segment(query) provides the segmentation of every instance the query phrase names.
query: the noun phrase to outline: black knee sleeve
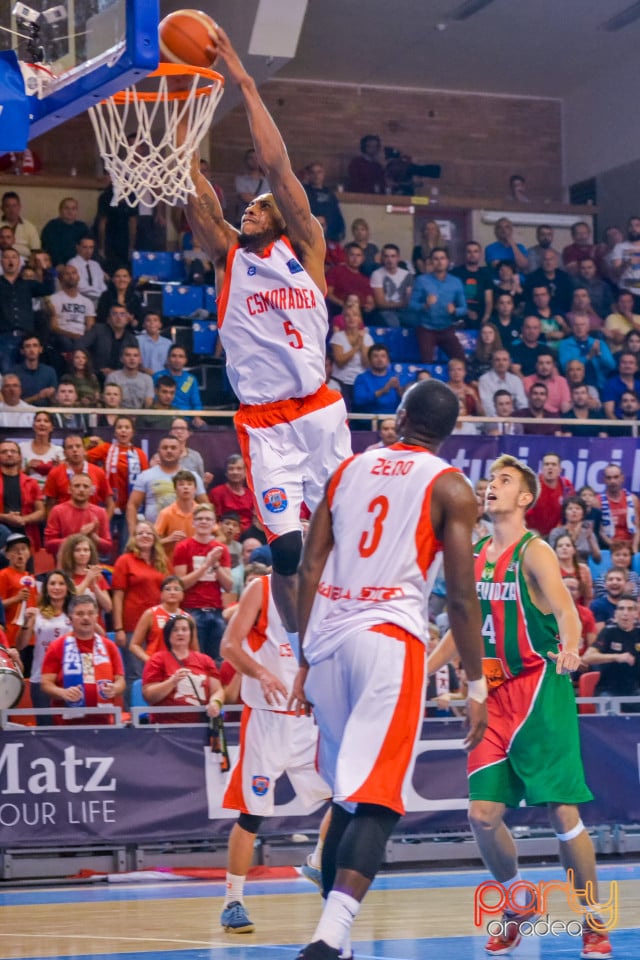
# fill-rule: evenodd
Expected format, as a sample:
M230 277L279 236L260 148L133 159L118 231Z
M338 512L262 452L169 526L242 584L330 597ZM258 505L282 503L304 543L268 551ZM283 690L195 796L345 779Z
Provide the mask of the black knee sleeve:
M374 878L383 860L387 841L401 815L385 807L371 804L359 804L346 830L337 854L337 868L356 871L371 880Z
M278 574L284 576L291 576L297 572L298 567L302 550L302 535L300 531L291 531L278 537L270 543L273 571Z
M257 834L263 819L263 817L247 814L241 811L237 823L242 829L251 834Z
M325 840L322 853L322 868L323 896L326 898L333 887L336 873L336 861L338 848L347 827L354 816L338 804L332 802L331 811L331 819Z

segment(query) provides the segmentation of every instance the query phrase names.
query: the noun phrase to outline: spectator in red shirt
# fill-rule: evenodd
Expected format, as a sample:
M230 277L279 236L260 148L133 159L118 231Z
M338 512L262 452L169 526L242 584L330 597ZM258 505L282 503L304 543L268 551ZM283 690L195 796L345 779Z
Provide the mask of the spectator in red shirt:
M526 525L546 538L554 527L562 525L562 509L565 498L575 494L574 487L569 480L561 476L562 469L560 456L554 453L547 453L542 459L542 471L539 475L540 493L534 507L526 513Z
M27 571L27 565L31 556L31 547L29 539L24 532L10 534L3 550L10 565L0 571L0 600L3 606L7 641L10 647L15 647L18 634L23 624L27 607L32 607L37 604L38 596L34 577ZM34 647L30 645L22 654L26 675L28 676Z
M90 464L98 464L105 472L108 483L115 497L115 508L112 520L112 535L118 539L118 545L122 548L129 538L129 533L126 521L126 507L135 480L140 473L149 467L148 459L144 451L132 443L135 430L133 418L125 415L117 416L114 426L114 437L112 442L102 442L99 437L92 437L93 446L87 452L86 457Z
M99 554L104 555L108 554L112 546L107 514L105 509L90 502L93 486L91 478L83 474L76 474L71 477L69 488L70 492L70 500L54 506L49 515L45 530L45 543L47 551L55 557L65 539L71 535L80 533L90 538L95 545Z
M9 534L14 533L26 534L34 551L40 548L40 531L39 524L44 518L44 505L41 491L36 479L29 476L21 470L22 455L18 444L11 440L0 441L0 533L5 533L1 542L5 542Z
M373 314L375 310L375 302L373 293L368 277L363 274L360 269L364 261L364 253L358 243L353 242L345 245L345 251L347 262L339 265L329 270L326 277L328 290L326 298L331 315L342 313L346 298L350 294L357 294L363 314Z
M94 597L88 594L72 597L68 611L73 630L65 636L53 640L47 650L42 667L41 691L52 698L52 706L78 707L78 719L66 720L56 717L55 722L61 724L86 723L112 722L112 716L101 718L94 711L102 705L109 704L124 691L125 682L123 665L119 650L115 644L97 632L98 608Z
M152 523L141 518L136 523L124 552L115 562L112 580L113 624L117 646L124 648L123 655L128 685L141 676L141 662L127 648L137 624L146 610L160 602L162 582L169 571L166 555ZM128 703L128 693L124 699Z
M164 628L168 620L179 615L190 616L182 608L184 597L184 590L180 578L172 574L166 577L162 582L160 603L146 610L137 624L129 647L130 651L141 660L143 664L147 662L153 654L165 649ZM197 635L194 629L191 644L191 649L199 651Z
M144 666L142 693L148 703L164 707L204 707L208 719L219 716L224 703L224 692L216 665L210 657L192 648L195 637L195 626L192 617L182 613L168 620L163 631L165 648L154 653ZM175 723L179 722L192 723L197 721L198 715L189 712L174 714L163 713L150 716L151 722Z
M360 141L360 154L352 158L348 167L346 190L353 193L378 194L384 194L386 187L386 177L384 168L379 159L381 155L381 139L376 135L364 135Z
M182 579L185 590L184 607L195 621L201 649L218 662L220 658L220 643L225 626L222 614L223 607L222 592L232 590L231 559L227 547L214 538L216 516L213 507L207 504L197 506L193 515L195 535L176 544L174 552L174 573Z
M227 458L225 470L226 482L210 489L207 496L215 509L216 516L220 517L229 512L235 512L239 514L242 531L249 529L253 523L254 505L253 496L246 484L246 470L242 456L236 452Z
M115 504L113 494L104 471L94 464L88 463L82 436L78 434L69 434L64 438L63 447L66 461L52 468L45 483L44 491L47 510L69 499L69 485L71 477L75 474L87 474L92 481L93 487L90 499L91 503L104 507L110 519L113 514Z
M581 261L585 259L594 259L595 247L592 241L591 230L589 224L584 221L578 221L572 225L571 229L572 243L564 248L562 252L563 265L567 272L575 277L578 273L578 266Z

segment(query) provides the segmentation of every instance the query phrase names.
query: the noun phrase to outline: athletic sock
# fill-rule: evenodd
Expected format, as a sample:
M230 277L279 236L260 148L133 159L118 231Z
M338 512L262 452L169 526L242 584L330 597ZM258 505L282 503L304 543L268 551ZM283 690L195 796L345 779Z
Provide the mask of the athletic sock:
M308 861L310 865L317 869L321 869L322 861L322 853L324 846L324 839L319 837L316 846L313 851L309 856Z
M340 891L332 890L328 895L323 912L313 937L311 941L323 940L331 947L340 950L350 934L351 926L360 908L360 903L352 897Z
M224 905L225 907L234 902L238 902L243 903L243 894L246 876L232 874L227 871L226 878L226 887Z
M351 960L353 954L351 942L350 934L347 934L347 936L343 943L342 949L340 955L340 960Z
M527 906L531 901L531 893L525 888L516 891L511 901L520 906ZM502 883L502 887L508 892L513 885L523 882L519 870L511 879Z

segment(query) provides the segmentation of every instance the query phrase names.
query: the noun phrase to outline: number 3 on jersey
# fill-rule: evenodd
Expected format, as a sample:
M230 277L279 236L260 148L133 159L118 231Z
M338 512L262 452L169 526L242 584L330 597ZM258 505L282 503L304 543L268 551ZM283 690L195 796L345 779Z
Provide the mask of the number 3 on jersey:
M483 623L481 631L483 637L487 639L491 643L495 644L496 640L496 635L494 622L492 614L487 614Z
M383 525L389 509L389 502L387 496L378 496L371 501L368 506L367 512L373 514L373 524L371 529L363 531L359 543L359 552L361 557L368 558L375 552L379 545L383 531Z
M288 320L283 322L283 326L284 330L287 335L289 345L294 349L302 349L304 344L300 332L295 327L291 321Z

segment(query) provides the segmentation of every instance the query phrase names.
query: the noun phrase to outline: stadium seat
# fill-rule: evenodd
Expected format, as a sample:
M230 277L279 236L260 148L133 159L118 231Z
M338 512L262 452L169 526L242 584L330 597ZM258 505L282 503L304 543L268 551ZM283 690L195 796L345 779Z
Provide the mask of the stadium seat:
M207 355L212 356L214 352L218 333L217 325L214 320L210 322L204 321L194 321L191 328L192 336L192 353L198 355Z
M140 677L132 682L130 693L130 704L131 708L138 707L145 707L149 705L144 698L142 691L143 682ZM140 713L140 722L148 722L148 713Z
M179 253L165 252L135 251L132 255L132 275L135 281L143 277L152 280L166 282L183 280L185 276L184 263Z
M203 309L203 288L199 286L190 286L173 283L168 283L163 288L162 311L164 317L188 317L196 311Z
M446 382L448 379L448 373L445 365L437 364L391 363L391 368L394 374L399 378L401 386L405 386L415 381L417 376L420 371L424 370L428 371L433 379L437 379Z
M599 563L596 563L590 556L588 559L588 565L594 581L599 577L604 576L609 568L611 567L611 554L609 550L601 550L601 559Z
M636 554L633 555L631 567L632 571L640 575L640 554Z
M580 674L578 688L578 697L593 697L595 694L595 689L600 678L600 671L591 671ZM581 714L595 714L597 711L597 704L578 704L578 712Z
M217 301L215 288L211 285L204 287L204 308L212 315L217 315Z

